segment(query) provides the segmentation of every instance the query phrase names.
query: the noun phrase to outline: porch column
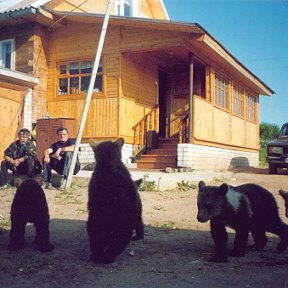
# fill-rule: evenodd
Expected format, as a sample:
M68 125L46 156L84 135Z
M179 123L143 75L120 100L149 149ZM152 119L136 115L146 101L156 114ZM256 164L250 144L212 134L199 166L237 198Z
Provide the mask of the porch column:
M189 103L189 143L192 143L192 139L193 135L192 126L193 118L192 120L193 104L193 53L189 53L190 63L190 71L189 80L190 78L189 84L190 88Z
M33 96L32 88L28 88L24 97L24 101L23 124L23 128L27 128L28 129L32 132L32 94Z

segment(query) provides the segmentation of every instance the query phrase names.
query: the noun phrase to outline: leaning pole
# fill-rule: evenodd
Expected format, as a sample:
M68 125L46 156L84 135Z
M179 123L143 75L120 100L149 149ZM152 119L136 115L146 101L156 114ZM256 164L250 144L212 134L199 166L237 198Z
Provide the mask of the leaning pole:
M83 110L79 128L77 136L70 169L68 175L65 187L65 189L70 187L71 185L74 170L76 162L78 150L81 143L81 140L89 109L95 81L103 48L108 22L110 17L110 13L112 2L112 0L109 0L107 6L102 27L97 49L91 77L87 94Z

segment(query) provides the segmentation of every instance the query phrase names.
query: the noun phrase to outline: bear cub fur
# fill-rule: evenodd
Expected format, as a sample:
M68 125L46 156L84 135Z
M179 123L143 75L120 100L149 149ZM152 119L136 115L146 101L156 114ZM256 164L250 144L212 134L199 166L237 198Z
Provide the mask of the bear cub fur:
M137 209L137 189L136 185L132 179L128 170L123 163L121 159L121 149L124 143L124 139L120 138L115 141L107 141L100 143L90 143L95 155L96 165L89 184L88 205L88 214L87 229L89 240L91 253L90 258L94 263L113 263L118 255L122 253L131 240L133 231L136 227Z
M288 217L288 192L283 190L284 189L280 189L279 192L280 196L281 195L285 202L285 216Z
M12 251L23 249L25 240L25 229L27 223L33 223L36 230L35 242L39 251L44 252L48 252L54 249L54 245L49 242L49 212L45 194L41 186L43 180L41 176L37 176L33 179L27 179L17 178L15 182L17 189L11 207L11 228L8 249Z
M279 216L277 204L273 195L265 189L255 184L246 184L235 187L229 186L224 183L220 187L212 186L206 186L204 182L200 180L199 185L199 190L197 203L198 207L198 213L197 217L198 221L203 223L210 220L211 232L215 247L216 253L211 259L212 262L227 262L228 258L227 247L228 237L225 226L235 229L235 235L234 248L229 255L236 257L244 256L247 249L248 235L250 230L254 240L254 244L248 248L253 251L260 251L264 249L268 240L265 232L270 232L280 237L280 242L277 247L278 252L286 249L288 245L288 226L282 222Z

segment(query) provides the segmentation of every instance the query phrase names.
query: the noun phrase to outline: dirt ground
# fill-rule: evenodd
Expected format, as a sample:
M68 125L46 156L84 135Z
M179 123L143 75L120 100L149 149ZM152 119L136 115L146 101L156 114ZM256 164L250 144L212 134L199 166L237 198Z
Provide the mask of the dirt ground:
M96 265L89 260L89 248L86 230L87 210L87 187L89 179L78 179L69 191L49 190L45 191L49 206L51 219L50 226L50 239L56 248L51 253L42 253L34 250L34 227L30 224L26 229L26 246L21 252L8 252L7 247L10 226L9 215L15 188L0 191L0 222L3 232L0 236L0 287L31 287L102 287L131 287L135 288L172 287L214 287L239 287L284 288L288 287L288 250L280 254L275 250L279 239L268 233L269 241L264 252L251 252L241 258L230 258L228 263L210 263L209 258L214 254L214 248L209 229L209 224L198 223L196 218L197 210L196 200L197 194L197 188L184 191L175 190L154 192L148 191L140 192L143 204L143 215L145 226L145 237L143 241L134 242L117 258L115 263L108 265ZM234 185L253 182L261 185L269 190L274 194L279 206L281 217L288 225L288 220L284 215L284 202L277 193L280 188L288 190L288 173L284 171L277 175L269 175L266 169L233 170L226 179L215 179L208 184L219 185L224 182ZM229 246L233 244L234 236L233 231L229 229Z

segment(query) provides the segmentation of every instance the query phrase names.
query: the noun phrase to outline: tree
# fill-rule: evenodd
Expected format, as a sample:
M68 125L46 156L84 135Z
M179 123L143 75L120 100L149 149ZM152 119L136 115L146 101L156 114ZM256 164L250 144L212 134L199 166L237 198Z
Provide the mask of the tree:
M280 131L280 127L278 125L271 123L261 122L260 125L260 142L261 148L265 148L270 141L278 137Z

